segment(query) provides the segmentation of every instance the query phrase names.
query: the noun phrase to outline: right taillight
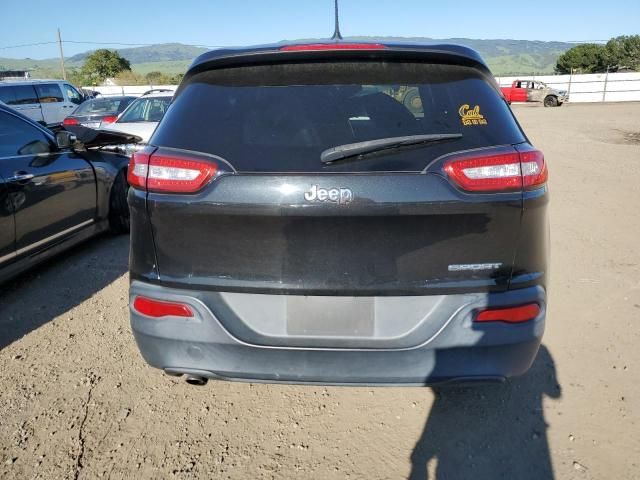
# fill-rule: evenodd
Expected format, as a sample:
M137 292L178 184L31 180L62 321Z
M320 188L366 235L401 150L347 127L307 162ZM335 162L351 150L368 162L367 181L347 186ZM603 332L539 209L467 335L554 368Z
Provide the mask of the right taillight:
M104 123L115 123L118 117L117 115L110 115L102 118L101 122Z
M458 158L454 158L444 163L444 170L451 180L462 189L471 192L503 192L527 190L541 187L546 183L548 174L543 154L538 150L531 148L522 148L517 150L501 151L488 154L468 155Z
M147 147L141 150L134 152L131 158L128 170L128 182L132 187L152 192L171 193L195 193L224 171L228 171L225 166L211 159L195 154L188 154L160 148L154 151L153 147Z

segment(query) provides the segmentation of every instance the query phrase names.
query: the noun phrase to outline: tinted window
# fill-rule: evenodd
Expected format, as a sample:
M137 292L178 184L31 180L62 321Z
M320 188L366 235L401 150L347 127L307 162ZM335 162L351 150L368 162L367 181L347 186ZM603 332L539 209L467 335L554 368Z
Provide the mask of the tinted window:
M0 102L2 102L8 105L10 105L14 104L15 100L14 90L13 87L9 86L5 86L5 87L0 86Z
M446 65L375 62L277 65L216 70L196 75L185 85L151 140L152 144L204 152L221 156L241 171L421 171L434 158L453 151L522 142L524 138L509 109L493 86L493 79L470 67ZM319 156L324 150L340 145L382 138L434 133L462 133L462 139L409 149L402 149L357 161L323 165Z
M73 103L78 105L82 103L83 101L83 97L75 88L68 84L63 84L63 88L65 89L65 92L69 101Z
M17 105L34 104L39 103L36 93L32 85L17 85L13 87L14 98L14 102L10 105Z
M115 113L122 110L122 103L127 103L121 98L110 99L108 98L102 98L98 99L94 99L86 101L75 110L74 114L77 115L100 114Z
M58 84L36 84L35 88L41 103L50 103L63 102L64 98L61 90Z
M171 102L171 97L149 97L138 99L129 106L117 123L144 122L158 122L162 119L168 108Z
M0 157L46 153L50 151L50 144L49 140L45 134L35 127L13 115L4 112L0 112Z

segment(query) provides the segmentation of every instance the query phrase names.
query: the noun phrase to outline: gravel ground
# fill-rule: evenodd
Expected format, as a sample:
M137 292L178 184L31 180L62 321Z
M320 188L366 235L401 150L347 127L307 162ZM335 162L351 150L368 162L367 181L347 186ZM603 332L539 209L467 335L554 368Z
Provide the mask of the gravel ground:
M640 238L640 141L639 104L599 105L569 105L554 109L517 106L515 112L534 143L545 152L551 171L552 275L548 324L543 346L530 373L500 386L449 389L438 393L426 388L367 388L269 385L215 382L196 388L147 366L140 357L129 329L127 310L127 238L102 236L0 288L0 478L41 479L68 478L325 478L624 479L640 479Z

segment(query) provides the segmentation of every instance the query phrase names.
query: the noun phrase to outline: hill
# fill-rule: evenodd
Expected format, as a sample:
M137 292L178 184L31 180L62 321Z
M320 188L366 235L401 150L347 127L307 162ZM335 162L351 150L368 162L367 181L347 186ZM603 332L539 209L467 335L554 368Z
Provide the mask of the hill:
M569 43L520 40L478 39L457 38L443 39L434 39L426 37L383 37L384 40L424 43L446 42L466 45L477 50L483 57L495 75L552 73L557 57L574 45ZM133 70L143 74L154 70L169 74L183 73L194 58L208 49L176 43L168 43L141 47L117 49L120 54L131 62ZM59 60L54 58L43 60L0 58L0 70L9 69L29 69L34 78L56 78L60 76ZM91 50L65 59L66 68L80 68ZM375 37L349 37L350 40L371 40Z

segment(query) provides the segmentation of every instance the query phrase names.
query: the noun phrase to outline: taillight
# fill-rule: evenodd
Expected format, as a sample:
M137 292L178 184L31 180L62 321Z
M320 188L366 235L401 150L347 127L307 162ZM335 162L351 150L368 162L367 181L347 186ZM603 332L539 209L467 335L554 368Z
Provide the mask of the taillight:
M138 312L148 317L159 318L169 316L192 318L194 315L192 309L187 305L182 303L161 301L141 296L136 296L132 307Z
M540 307L536 302L515 307L499 308L488 308L480 311L476 314L475 321L478 322L494 322L521 323L535 319L540 314Z
M147 184L148 167L150 155L153 149L148 147L134 152L131 157L127 173L127 180L130 186L136 188L143 190L146 190Z
M311 51L334 50L381 50L386 48L385 45L372 43L373 44L361 43L318 43L314 44L289 45L280 48L280 51Z
M525 190L534 189L546 184L548 177L548 172L543 153L539 150L532 149L528 150L519 150L521 163L523 182L523 186Z
M78 125L79 123L79 121L77 119L69 117L68 117L63 120L63 125Z
M193 154L178 153L167 149L159 149L154 151L152 147L148 147L133 153L131 158L128 171L128 182L133 187L153 192L172 193L193 193L198 191L223 171L219 163L199 155Z
M111 116L106 116L102 118L101 122L104 123L113 123L117 120L118 116L116 115L109 115Z
M444 170L452 181L464 190L474 192L502 192L526 190L542 187L546 182L548 174L543 154L536 149L524 149L520 150L473 156L467 156L447 161L444 166Z

